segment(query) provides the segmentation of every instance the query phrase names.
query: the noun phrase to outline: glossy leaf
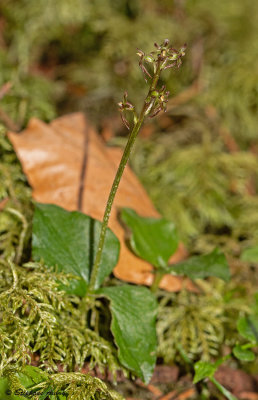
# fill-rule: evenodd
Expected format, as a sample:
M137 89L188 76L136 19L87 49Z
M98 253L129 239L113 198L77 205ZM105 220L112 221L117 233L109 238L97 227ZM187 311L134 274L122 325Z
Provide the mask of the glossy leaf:
M254 354L251 350L243 348L243 346L238 345L233 348L233 353L236 358L242 361L252 361L255 359L255 355Z
M195 372L193 383L195 384L204 379L207 378L213 377L214 373L216 372L217 366L208 362L200 361L199 361L194 364L194 368Z
M112 317L111 329L117 346L119 359L122 364L142 379L145 383L149 382L153 372L156 360L156 349L157 343L155 326L157 310L157 304L155 298L147 288L128 285L122 286L100 288L97 292L98 294L107 297L110 301L110 306Z
M151 263L153 266L161 268L166 268L170 257L174 254L178 246L178 236L175 227L173 223L163 218L146 218L139 216L134 210L127 208L123 208L121 215L122 221L129 227L132 233L130 240L130 244L133 250L138 256Z
M36 260L43 259L49 267L58 266L59 270L72 274L80 278L79 280L73 280L67 289L66 287L67 292L82 296L86 294L87 288L89 281L91 268L94 261L100 230L101 223L86 215L77 211L69 212L55 205L36 203L33 224L32 249L33 258ZM118 240L111 230L108 230L97 283L98 288L103 281L111 272L115 266L118 260L119 250L120 245Z
M237 323L237 328L240 335L252 342L257 343L258 343L258 316L255 314L246 317L240 318Z
M247 249L243 251L241 255L241 259L244 261L255 263L258 263L258 246L256 246Z
M169 266L170 272L174 271L179 275L184 275L192 279L201 279L212 276L228 281L230 278L230 270L225 255L218 249L214 249L211 253L204 255L198 256L194 256L178 264L173 265Z

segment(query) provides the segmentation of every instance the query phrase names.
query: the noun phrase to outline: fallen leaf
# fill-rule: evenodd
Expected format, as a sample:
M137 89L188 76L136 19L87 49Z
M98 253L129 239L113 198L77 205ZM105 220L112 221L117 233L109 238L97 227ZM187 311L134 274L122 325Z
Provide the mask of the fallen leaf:
M9 132L8 136L22 164L25 173L33 190L33 197L37 202L56 204L68 210L79 210L101 221L108 196L121 156L121 150L117 148L110 148L106 147L94 129L90 127L82 113L74 113L57 119L47 124L35 118L31 119L26 129L19 133ZM121 248L119 261L114 271L114 275L118 278L125 281L140 284L149 285L153 282L152 266L134 255L127 247L125 241L125 232L118 218L119 210L123 207L130 207L142 216L159 217L158 213L155 209L144 189L130 168L127 166L115 199L114 208L111 214L109 226L121 241ZM166 275L161 282L160 287L172 291L179 291L182 286L181 278L170 275ZM170 260L171 263L180 261L185 258L187 254L184 247L181 243L177 251ZM194 285L188 280L188 287L194 290Z

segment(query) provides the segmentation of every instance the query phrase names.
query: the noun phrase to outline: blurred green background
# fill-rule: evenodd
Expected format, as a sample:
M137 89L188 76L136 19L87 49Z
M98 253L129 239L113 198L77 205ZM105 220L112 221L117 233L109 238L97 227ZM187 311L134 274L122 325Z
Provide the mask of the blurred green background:
M208 1L204 0L36 0L2 0L0 6L0 86L10 81L12 87L0 102L0 119L7 127L19 130L25 126L32 115L48 121L61 114L83 110L102 132L109 126L113 133L108 138L112 144L124 145L126 133L117 116L117 103L122 97L124 90L128 91L130 100L139 106L147 89L139 67L136 52L137 47L147 52L152 50L154 42L161 42L167 37L176 49L186 42L188 47L181 69L165 73L163 79L171 93L171 98L166 116L160 116L147 125L139 140L131 163L160 212L175 221L183 239L194 252L208 251L218 244L234 257L238 256L242 250L258 243L258 164L257 160L258 146L257 121L258 97L258 2L251 0Z

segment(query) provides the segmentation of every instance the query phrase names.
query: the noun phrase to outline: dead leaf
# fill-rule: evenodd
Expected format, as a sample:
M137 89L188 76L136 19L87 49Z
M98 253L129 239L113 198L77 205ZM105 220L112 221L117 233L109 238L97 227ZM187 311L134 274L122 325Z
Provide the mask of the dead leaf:
M96 132L86 121L82 113L75 113L57 119L48 124L34 118L30 120L27 128L19 134L9 132L8 136L21 162L25 173L33 190L33 198L39 202L56 204L68 210L74 210L78 209L94 218L101 220L104 212L105 205L121 156L121 150L117 148L110 148L106 147ZM124 240L124 230L118 220L119 209L123 207L130 207L143 216L159 217L144 189L130 168L126 167L115 201L109 225L121 242L121 249L119 261L114 271L115 276L120 279L129 282L140 284L150 285L153 279L152 266L134 255L127 247ZM160 287L172 291L177 291L181 289L182 281L179 277L175 277L171 275L166 275L161 282ZM186 251L182 243L171 261L176 262L186 257ZM188 287L194 289L193 284L188 280Z

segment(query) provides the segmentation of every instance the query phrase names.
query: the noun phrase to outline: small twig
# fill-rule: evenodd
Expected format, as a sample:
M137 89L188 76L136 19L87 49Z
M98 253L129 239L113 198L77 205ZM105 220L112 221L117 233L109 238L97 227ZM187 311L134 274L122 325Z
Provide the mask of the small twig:
M193 388L191 388L187 390L183 392L182 392L173 399L171 400L184 400L188 399L193 396L195 395L195 389Z
M159 388L152 384L147 384L147 385L142 382L143 381L137 380L136 382L138 386L139 386L150 391L151 393L160 399L161 398L163 398L159 396L163 396L163 393Z
M7 203L9 199L8 197L5 198L0 201L0 211L2 211Z
M164 394L161 398L160 396L158 400L172 400L177 393L174 389L173 391L171 391L165 395Z
M158 397L159 397L163 395L163 392L157 387L152 384L148 384L146 387L151 393Z
M20 130L20 129L19 125L14 122L7 114L4 110L0 108L0 120L5 124L8 129L16 132Z
M174 390L159 398L158 400L186 400L195 395L195 390L193 387L189 388L189 389L181 391L182 392L174 391Z
M0 89L0 100L8 93L12 86L13 85L12 82L8 82L4 84L3 84L1 88Z
M0 108L0 118L9 130L17 131L19 130L19 126L9 117L5 111ZM0 89L0 100L4 98L7 93L8 93L12 86L13 85L12 82L6 82L5 85L4 83Z

